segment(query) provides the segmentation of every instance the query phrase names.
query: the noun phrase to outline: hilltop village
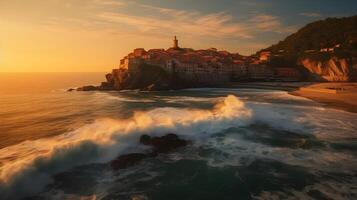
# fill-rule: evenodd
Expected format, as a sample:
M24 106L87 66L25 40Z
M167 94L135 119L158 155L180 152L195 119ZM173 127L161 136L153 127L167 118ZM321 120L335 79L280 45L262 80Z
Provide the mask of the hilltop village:
M157 90L176 89L192 87L213 86L219 86L236 81L298 81L301 77L300 73L296 68L286 67L271 68L266 64L270 57L270 52L261 52L259 56L243 56L237 53L231 53L227 51L220 51L214 48L203 50L196 50L189 48L180 48L178 40L175 35L173 41L173 47L166 49L151 49L147 51L142 48L138 48L120 60L120 65L110 73L106 75L106 82L104 82L98 87L81 88L81 90L90 90L94 89L107 90L137 89L144 90Z
M270 57L270 52L265 51L261 52L259 56L243 56L237 53L231 53L227 51L219 51L215 48L212 48L204 50L195 50L188 48L180 48L176 36L173 38L173 46L167 50L163 49L151 49L147 51L142 48L138 48L121 60L120 63L119 69L113 71L114 73L120 69L127 69L130 73L134 74L138 72L139 66L145 64L159 66L170 75L175 74L180 78L184 80L197 82L208 83L233 81L252 80L274 80L297 81L300 77L299 71L293 68L284 67L274 68L269 68L266 64Z
M172 48L164 49L154 49L146 50L142 48L135 49L121 60L119 66L106 75L106 81L99 86L86 86L78 88L79 91L96 90L123 90L127 89L150 90L165 90L198 87L225 87L242 85L246 82L256 82L248 85L253 85L259 82L278 82L269 84L280 84L284 82L349 82L357 80L357 44L355 27L357 16L342 18L331 18L314 22L307 25L279 42L259 51L255 54L250 56L244 56L237 53L233 53L212 48L201 50L180 47L178 39L174 36ZM287 85L297 85L294 83Z

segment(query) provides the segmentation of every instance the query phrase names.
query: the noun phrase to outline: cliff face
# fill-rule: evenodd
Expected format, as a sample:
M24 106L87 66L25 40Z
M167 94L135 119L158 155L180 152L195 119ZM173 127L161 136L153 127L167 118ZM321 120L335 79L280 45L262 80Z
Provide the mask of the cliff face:
M160 90L179 89L195 87L201 86L215 86L223 84L229 81L231 77L229 73L222 73L218 74L212 73L193 73L185 72L169 73L165 71L162 67L155 65L143 64L139 64L134 71L129 70L125 68L114 69L112 72L106 75L106 82L104 82L96 89L103 90L131 90L133 89L155 91Z
M354 79L354 69L353 69L351 61L345 58L340 59L336 57L333 57L325 61L317 60L316 60L309 58L304 58L299 61L300 66L301 65L308 70L311 74L310 79L313 81L349 81Z
M303 69L303 68L307 69L301 71L306 72L306 80L311 81L353 81L357 80L356 72L357 46L357 16L350 16L352 17L336 18L329 18L311 23L305 26L282 41L258 52L259 55L265 52L269 52L271 56L270 62L270 66L275 67L278 65L297 67Z
M106 75L107 82L102 83L102 88L106 88L114 90L136 89L145 90L164 90L173 87L173 79L163 70L160 67L151 65L140 65L139 70L135 72L131 72L126 69L120 68L122 69L116 69L112 71L112 73Z

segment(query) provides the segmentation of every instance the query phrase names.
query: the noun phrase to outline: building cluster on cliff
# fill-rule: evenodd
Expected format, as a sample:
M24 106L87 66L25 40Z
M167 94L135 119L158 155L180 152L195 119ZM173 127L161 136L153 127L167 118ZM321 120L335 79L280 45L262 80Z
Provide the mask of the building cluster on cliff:
M141 65L145 64L159 66L169 74L174 74L184 80L192 80L203 83L208 82L214 83L231 81L252 80L262 81L271 80L298 81L300 77L299 71L293 68L284 67L276 68L267 67L266 62L269 60L270 52L262 52L258 57L250 56L243 56L237 53L232 53L225 51L219 51L214 48L203 50L195 50L188 48L180 48L176 36L175 36L172 47L166 50L164 49L151 49L147 51L142 48L138 48L123 58L120 62L119 69L126 69L130 73L137 73Z

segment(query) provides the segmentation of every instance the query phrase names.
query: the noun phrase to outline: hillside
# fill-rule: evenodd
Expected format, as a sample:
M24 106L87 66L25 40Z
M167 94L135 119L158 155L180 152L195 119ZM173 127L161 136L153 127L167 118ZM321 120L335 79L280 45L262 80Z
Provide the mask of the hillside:
M357 44L357 16L351 16L353 17L337 18L329 18L311 23L305 26L295 33L289 36L284 40L266 49L274 53L282 52L283 51L288 54L303 54L307 51L312 50L319 50L325 48L335 47L336 45L340 45L342 50L349 50L356 54Z
M264 51L269 51L272 55L268 63L271 67L287 66L300 68L308 73L306 79L313 81L348 81L357 80L356 72L357 70L357 16L351 16L353 17L335 18L329 18L311 23L305 26L295 33L289 36L284 40L256 53L258 54Z

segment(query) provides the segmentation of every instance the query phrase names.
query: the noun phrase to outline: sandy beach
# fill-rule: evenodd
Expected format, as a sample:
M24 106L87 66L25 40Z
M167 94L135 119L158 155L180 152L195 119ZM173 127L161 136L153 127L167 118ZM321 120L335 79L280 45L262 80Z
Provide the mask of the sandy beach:
M288 91L290 94L307 98L323 104L326 106L351 112L357 113L357 83L324 83L302 82L247 82L245 83L233 83L227 86L229 87L236 88L243 88L266 89L281 90Z
M294 91L289 92L290 94L307 98L334 108L339 109L345 110L345 111L357 113L357 83L319 83L315 84L312 84L308 86L301 87Z

